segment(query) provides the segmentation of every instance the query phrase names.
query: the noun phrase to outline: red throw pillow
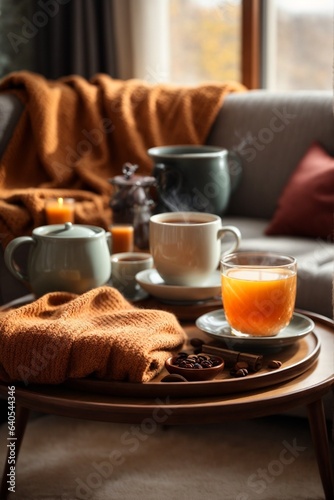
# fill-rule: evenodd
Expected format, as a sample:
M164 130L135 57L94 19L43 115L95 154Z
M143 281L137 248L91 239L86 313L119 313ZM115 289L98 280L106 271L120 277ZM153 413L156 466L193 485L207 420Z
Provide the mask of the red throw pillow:
M334 242L334 158L328 155L319 144L315 143L311 146L302 159L283 190L278 202L278 206L270 223L265 231L265 235L290 235L322 238Z

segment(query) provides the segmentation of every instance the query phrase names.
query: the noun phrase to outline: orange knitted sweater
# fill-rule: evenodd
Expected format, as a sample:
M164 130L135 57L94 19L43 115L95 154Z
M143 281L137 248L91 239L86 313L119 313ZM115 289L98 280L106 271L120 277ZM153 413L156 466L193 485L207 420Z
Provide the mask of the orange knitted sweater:
M73 378L94 377L98 379L121 381L146 382L150 380L161 371L167 358L181 348L185 340L185 333L173 314L163 311L138 309L128 303L116 289L105 286L90 291L79 296L64 292L49 293L29 304L9 311L0 315L0 379L5 382L23 381L25 383L58 384Z

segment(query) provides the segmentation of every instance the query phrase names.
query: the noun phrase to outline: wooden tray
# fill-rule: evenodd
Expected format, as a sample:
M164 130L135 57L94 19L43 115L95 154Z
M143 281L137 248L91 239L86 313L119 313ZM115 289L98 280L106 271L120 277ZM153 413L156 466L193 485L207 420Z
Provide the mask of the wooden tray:
M161 382L161 378L168 374L165 368L159 375L149 382L145 383L138 383L107 381L87 378L83 379L72 379L61 385L81 391L108 394L115 396L134 397L195 397L216 396L256 390L273 385L285 382L303 373L312 367L320 353L320 341L315 331L291 345L276 352L269 351L257 353L263 355L263 368L256 373L252 373L242 378L231 377L228 367L219 375L215 379L207 381L179 382ZM188 306L184 305L168 307L151 299L141 303L140 307L159 308L173 312L177 317L181 316L186 321L190 321L190 318L197 317L209 310L217 309L218 301ZM220 345L215 342L208 342L208 336L203 332L195 327L185 327L189 337L185 350L192 351L190 344L190 339L195 336L213 345ZM30 294L1 306L0 311L4 312L12 308L21 306L34 300L34 296ZM282 362L281 368L274 370L267 368L267 362L273 358ZM221 347L227 347L222 342Z
M179 382L161 382L162 378L169 373L165 369L151 381L146 383L138 383L105 381L93 379L74 379L67 381L64 385L76 390L107 394L114 396L135 397L203 397L224 395L260 389L269 386L285 382L307 371L317 359L320 351L320 342L316 332L311 333L291 346L274 353L267 353L263 355L263 368L242 378L233 378L229 372L229 368L225 368L223 372L214 379L207 381ZM273 358L282 362L282 367L275 370L267 368L267 362ZM196 336L201 337L200 333Z

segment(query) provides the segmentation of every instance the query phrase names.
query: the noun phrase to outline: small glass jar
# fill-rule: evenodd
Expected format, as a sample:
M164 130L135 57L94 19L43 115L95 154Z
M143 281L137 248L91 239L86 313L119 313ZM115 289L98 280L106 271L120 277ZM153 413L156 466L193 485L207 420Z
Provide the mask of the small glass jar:
M144 205L134 205L133 209L134 215L133 223L135 236L135 245L140 249L149 249L149 226L150 218L153 212L155 205L152 200L152 203Z
M151 188L156 185L156 178L149 176L142 176L134 174L139 166L126 163L122 169L123 175L119 175L112 178L108 181L114 186L114 192L110 200L110 204L113 214L113 223L118 224L132 224L134 227L134 242L136 248L143 249L147 249L149 244L148 239L149 221L155 207L155 203L151 195Z

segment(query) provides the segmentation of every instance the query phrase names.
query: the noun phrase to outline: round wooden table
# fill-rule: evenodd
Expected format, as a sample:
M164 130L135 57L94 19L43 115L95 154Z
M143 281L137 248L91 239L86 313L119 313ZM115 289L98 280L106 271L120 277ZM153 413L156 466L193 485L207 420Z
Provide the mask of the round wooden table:
M261 388L234 393L183 397L173 394L172 385L170 395L167 390L168 383L161 383L164 387L163 395L125 395L111 394L106 391L96 391L87 386L85 390L69 385L49 386L27 386L16 384L15 389L16 417L16 460L17 458L29 415L30 410L63 416L121 423L141 423L150 419L154 424L180 425L220 423L227 420L244 419L267 416L287 411L302 406L306 407L320 474L326 500L334 500L334 488L333 473L330 455L328 434L322 399L334 386L333 362L334 342L334 322L326 318L308 313L315 322L315 333L320 342L320 353L308 368L302 373L292 376L288 380ZM9 460L7 459L1 485L0 499L6 499L8 494L7 474L9 473ZM189 319L183 326L190 337L203 335ZM8 384L0 384L0 395L5 399L8 395Z

